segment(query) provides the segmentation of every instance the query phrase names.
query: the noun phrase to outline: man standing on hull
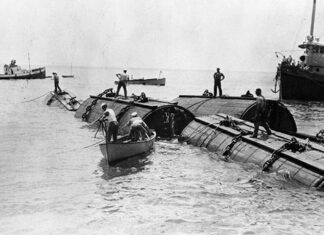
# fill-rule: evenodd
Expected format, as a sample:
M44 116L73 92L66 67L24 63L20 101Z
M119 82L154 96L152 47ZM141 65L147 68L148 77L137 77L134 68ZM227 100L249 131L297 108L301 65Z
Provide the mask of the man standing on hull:
M116 74L116 75L119 79L118 85L117 87L117 91L115 96L116 98L119 94L120 88L123 87L124 91L125 98L127 99L127 93L126 84L128 79L129 81L129 77L127 73L127 70L123 70L124 73L122 74Z
M54 88L55 86L54 92L57 93L62 93L62 91L59 85L59 78L56 72L53 72L54 80Z
M261 89L259 88L257 88L255 92L256 96L257 94L256 101L256 112L254 118L254 132L252 136L250 137L255 138L257 138L259 127L261 125L264 127L268 135L271 135L271 130L267 121L267 114L266 101L264 97L261 93Z
M221 81L225 79L225 78L224 74L220 72L220 68L217 68L217 71L215 72L213 78L214 76L214 97L218 96L217 95L217 87L219 90L219 96L222 96L222 94Z

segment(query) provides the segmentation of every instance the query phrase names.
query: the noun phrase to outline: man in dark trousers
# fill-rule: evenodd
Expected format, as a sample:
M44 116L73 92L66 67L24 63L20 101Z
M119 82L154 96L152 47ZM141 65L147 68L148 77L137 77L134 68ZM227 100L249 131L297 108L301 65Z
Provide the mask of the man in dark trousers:
M257 138L259 127L261 125L264 127L268 135L271 135L271 130L267 121L267 114L266 101L264 97L261 93L262 93L260 88L257 88L255 92L256 96L257 94L256 101L256 112L254 118L254 132L252 136L250 137L255 138Z
M217 71L215 72L213 78L214 76L214 97L218 96L217 95L217 87L219 90L219 95L222 96L222 94L221 81L225 79L225 78L224 74L220 72L220 68L217 68Z
M124 91L125 98L127 98L127 93L126 84L129 79L129 77L127 73L127 70L123 70L124 73L122 74L116 74L116 75L119 79L118 85L117 87L117 91L115 96L116 98L119 94L120 88L123 87Z
M60 87L59 86L59 78L56 72L53 72L54 78L54 84L55 88L54 92L57 93L58 93L58 90L60 94L62 91Z

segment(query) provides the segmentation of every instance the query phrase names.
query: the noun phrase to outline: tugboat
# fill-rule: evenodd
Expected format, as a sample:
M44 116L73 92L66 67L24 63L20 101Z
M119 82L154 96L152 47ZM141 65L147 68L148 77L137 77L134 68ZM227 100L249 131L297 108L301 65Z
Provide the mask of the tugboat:
M11 60L11 62L9 65L5 64L3 68L4 70L4 74L0 74L0 80L7 79L15 79L13 80L20 79L42 79L46 78L46 69L47 68L43 67L32 69L22 69L20 66L16 65L16 60Z
M282 100L316 101L324 101L324 44L319 43L319 39L314 37L313 33L314 31L315 11L316 7L316 0L313 0L312 20L311 21L310 35L306 37L306 41L299 45L299 48L304 49L304 54L300 56L299 61L296 63L290 56L286 57L278 51L275 55L281 54L283 58L282 62L278 64L276 77L275 78L275 88L272 92L279 93L279 98ZM279 83L279 90L276 88Z

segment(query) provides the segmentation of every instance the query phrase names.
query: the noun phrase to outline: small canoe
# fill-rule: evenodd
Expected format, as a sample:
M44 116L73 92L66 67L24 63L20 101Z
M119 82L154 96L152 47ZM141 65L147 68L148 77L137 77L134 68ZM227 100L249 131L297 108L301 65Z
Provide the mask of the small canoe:
M60 106L61 106L70 111L75 111L80 107L80 103L77 99L76 101L76 97L71 95L70 93L66 91L63 91L59 93L52 92L47 96L45 100L47 105L51 105L55 102Z
M161 86L165 86L166 78L152 78L146 79L142 78L140 79L135 79L127 80L127 84L142 85L152 85ZM118 84L118 81L115 81L115 84Z
M124 137L120 139L116 142L109 142L108 144L104 143L99 145L102 153L108 163L115 162L131 157L141 154L149 152L153 147L156 136L156 132L154 130L149 139L133 142L127 142Z
M62 75L63 78L74 78L74 75Z

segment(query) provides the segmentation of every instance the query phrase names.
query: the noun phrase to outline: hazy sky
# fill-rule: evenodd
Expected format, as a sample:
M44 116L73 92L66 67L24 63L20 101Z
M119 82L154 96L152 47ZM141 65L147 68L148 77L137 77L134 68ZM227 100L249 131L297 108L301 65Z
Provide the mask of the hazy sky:
M11 59L15 58L18 64L28 64L28 51L32 65L68 65L122 67L193 69L214 69L218 67L229 70L274 71L278 60L273 52L278 51L296 50L299 43L302 43L309 33L312 7L313 0L151 0L25 0L13 1L1 0L0 29L1 33L0 42L1 48L0 64L9 63ZM324 1L317 0L317 10L315 26L315 36L324 39Z

